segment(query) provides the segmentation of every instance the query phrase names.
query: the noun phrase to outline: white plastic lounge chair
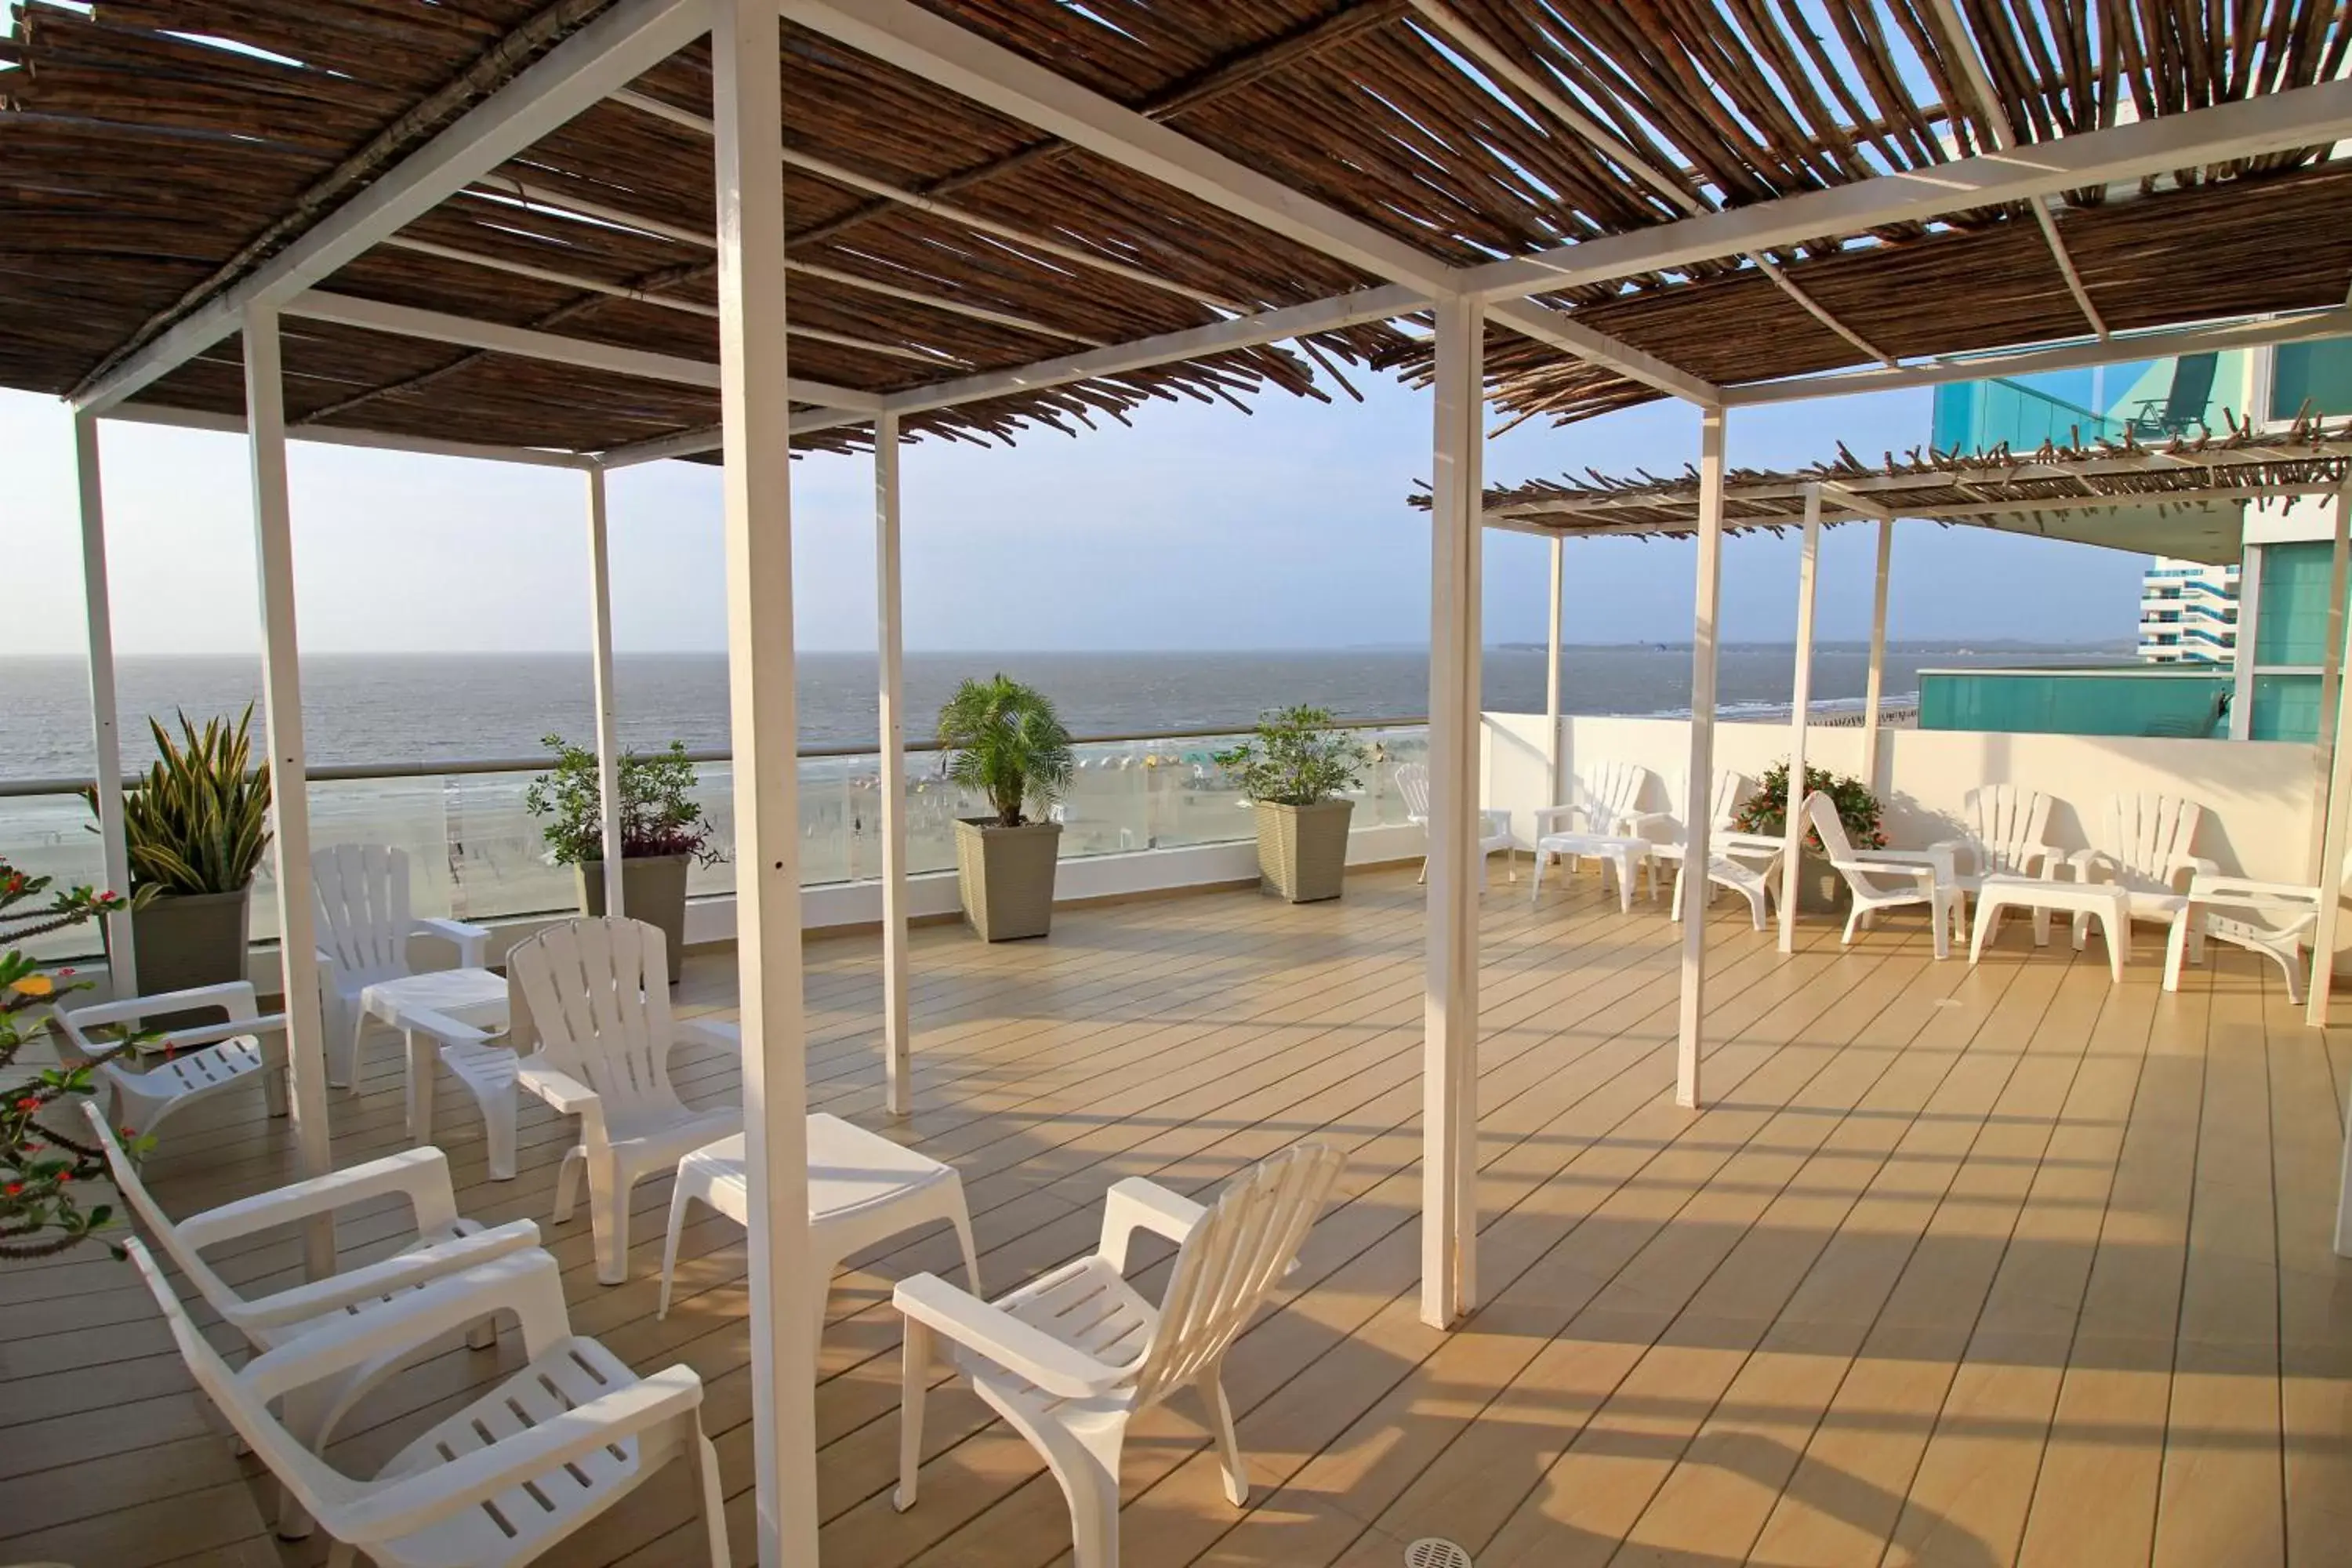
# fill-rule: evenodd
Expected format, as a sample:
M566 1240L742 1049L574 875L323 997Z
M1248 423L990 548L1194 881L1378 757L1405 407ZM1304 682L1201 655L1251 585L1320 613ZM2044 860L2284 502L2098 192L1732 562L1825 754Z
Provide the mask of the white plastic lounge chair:
M2267 957L2279 966L2290 1005L2302 1002L2302 952L2315 931L2321 904L2327 896L2341 898L2352 880L2352 858L2347 860L2336 888L2261 881L2200 871L2193 876L2189 891L2189 920L2174 922L2168 946L2164 987L2177 991L2187 950L2207 939L2219 940Z
M359 998L369 984L415 973L408 952L410 938L420 935L441 936L458 946L458 967L479 968L485 963L488 928L443 918L411 918L408 860L404 851L391 847L342 845L318 850L311 862L329 1083L357 1089L359 1040L363 1025Z
M1480 809L1477 850L1481 889L1487 886L1487 858L1498 850L1509 855L1515 849L1508 810ZM1407 805L1407 824L1426 829L1430 820L1430 797L1428 771L1423 763L1403 763L1394 770L1395 782ZM1425 855L1417 881L1426 880L1427 859ZM1516 881L1515 866L1509 871L1509 879Z
M633 1185L647 1175L672 1170L688 1153L743 1130L740 1107L697 1110L682 1102L670 1080L668 1058L680 1035L693 1033L713 1040L736 1041L731 1030L673 1026L663 933L645 922L606 917L565 921L516 946L507 956L509 980L517 995L509 1016L519 1036L527 1022L539 1048L516 1063L516 1084L563 1114L580 1117L581 1141L566 1153L557 1179L553 1220L563 1223L572 1213L583 1168L589 1186L598 1279L604 1284L621 1284L627 1277L629 1197Z
M245 981L60 1009L56 1017L69 1048L89 1059L117 1047L102 1031L118 1027L135 1031L142 1019L154 1015L218 1009L225 1020L169 1031L137 1050L97 1064L96 1078L111 1092L111 1123L152 1137L171 1114L241 1085L260 1086L270 1114L285 1114L285 1016L260 1014L254 987Z
M540 1235L534 1223L520 1219L489 1229L458 1216L446 1160L437 1150L413 1150L234 1202L174 1221L163 1213L94 1102L83 1107L119 1191L142 1228L218 1316L263 1353L335 1326L399 1310L405 1295L446 1276L537 1246ZM406 1197L413 1215L414 1237L404 1250L369 1265L261 1296L246 1297L219 1277L203 1255L215 1247L394 1195ZM413 1345L401 1354L350 1363L332 1379L318 1380L289 1400L284 1422L299 1441L318 1449L354 1402L424 1346ZM481 1349L494 1342L495 1326L477 1316L464 1324L467 1343ZM298 1514L281 1516L279 1533L294 1537L306 1530Z
M1935 957L1946 959L1965 911L1965 895L1955 886L1950 855L1944 851L1861 850L1851 845L1831 796L1818 791L1805 797L1804 811L1831 863L1845 880L1852 893L1852 908L1841 942L1849 945L1857 930L1868 924L1881 910L1924 904L1931 910Z
M292 1497L333 1539L328 1568L351 1568L361 1553L383 1568L519 1568L588 1525L673 1459L696 1465L711 1568L731 1565L716 1455L700 1425L701 1382L681 1365L641 1379L597 1341L571 1334L555 1260L542 1251L512 1255L407 1295L398 1311L347 1316L233 1370L195 1328L147 1249L133 1239L125 1247L153 1296L195 1381ZM365 1480L334 1468L268 1410L270 1400L364 1366L409 1360L418 1349L497 1307L517 1311L529 1365L415 1438Z
M2199 874L2219 876L2219 864L2192 853L2203 811L2197 804L2158 794L2109 796L2104 815L2105 840L2096 847L2076 852L2069 861L2077 879L2114 881L2126 889L2130 918L2137 921L2172 921L2186 908L2185 879ZM2193 930L2188 933L2192 959L2201 962L2202 934Z
M1120 1181L1107 1194L1099 1248L991 1304L925 1273L898 1285L894 1299L906 1321L898 1509L915 1505L932 1334L946 1337L977 1393L1039 1450L1061 1484L1071 1512L1076 1568L1117 1568L1120 1457L1129 1420L1186 1386L1202 1388L1222 1453L1226 1493L1236 1508L1247 1499L1247 1478L1221 1378L1223 1358L1297 1255L1344 1162L1328 1146L1303 1143L1229 1183L1208 1208L1136 1177ZM1156 1309L1123 1279L1129 1242L1139 1226L1181 1246L1164 1298Z

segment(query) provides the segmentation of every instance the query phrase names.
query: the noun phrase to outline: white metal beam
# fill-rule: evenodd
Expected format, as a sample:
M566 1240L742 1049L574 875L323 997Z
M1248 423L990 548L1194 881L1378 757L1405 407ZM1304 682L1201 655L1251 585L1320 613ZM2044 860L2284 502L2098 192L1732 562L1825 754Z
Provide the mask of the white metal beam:
M712 37L723 422L726 437L723 494L737 875L737 951L748 1193L756 1561L775 1568L816 1568L818 1520L814 1394L819 1310L808 1285L813 1267L807 1212L805 1041L802 967L786 311L785 223L782 185L781 36L773 0L714 0Z
M2260 635L2263 566L2267 551L2261 544L2242 544L2237 597L2238 612L2231 665L2232 685L2229 739L2241 741L2250 739L2256 675L2255 656ZM2325 832L2325 813L2315 813L2312 837L2315 861Z
M586 469L589 575L592 647L592 690L595 711L604 910L611 918L625 917L625 852L620 772L621 757L615 700L606 476L601 468ZM670 953L672 970L682 961L682 953Z
M1570 314L1528 300L1500 302L1487 309L1488 318L1522 334L1675 397L1704 404L1721 401L1722 389L1625 342L1580 323Z
M1470 268L1459 285L1492 300L1609 281L1835 236L1861 235L1888 224L1922 222L1958 212L2262 154L2328 144L2352 136L2352 79L2287 90L2139 121L1742 206Z
M284 307L287 315L524 358L710 390L719 386L719 368L716 363L379 301L311 289ZM787 389L793 399L871 413L881 406L878 394L804 379L796 381Z
M1822 490L1818 484L1808 487L1800 558L1788 774L1790 801L1801 804L1806 773L1820 541ZM1802 871L1803 816L1794 804L1785 811L1777 946L1783 955L1794 952L1796 918ZM1700 797L1693 794L1694 807Z
M598 100L656 65L708 29L709 9L699 0L620 0L283 249L75 395L76 406L103 413L240 329L247 308L278 306L322 280L487 172L523 152Z
M1701 1105L1701 1064L1707 912L1712 887L1706 871L1710 859L1726 456L1725 410L1711 407L1702 410L1701 489L1696 574L1689 759L1684 804L1685 839L1681 908L1683 932L1676 1058L1676 1104L1694 1109ZM1801 808L1801 778L1791 780L1788 810Z
M1562 647L1564 607L1564 538L1555 533L1549 541L1549 602L1546 698L1546 756L1549 775L1547 803L1564 801L1565 781L1562 770L1563 752L1560 731L1562 713Z
M104 888L128 900L132 889L128 856L119 727L119 690L114 661L99 427L96 416L77 412L73 418L94 754L93 801L100 835ZM125 999L138 994L133 920L128 907L104 917L109 981L113 998ZM273 1079L273 1086L281 1094L284 1086Z
M315 425L294 427L286 433L291 441L577 469L593 465L594 459L587 455L543 448L506 447L455 441L438 437ZM106 419L244 436L247 422L239 416L127 402L107 413Z
M1874 794L1885 798L1880 764L1883 724L1881 713L1886 647L1894 518L1889 516L1880 518L1876 542L1872 627L1866 677L1863 778Z
M877 421L874 452L878 664L879 668L878 719L883 963L884 1052L886 1062L886 1109L892 1116L907 1116L911 1110L910 1019L903 690L904 627L901 565L900 457L898 416L885 412Z

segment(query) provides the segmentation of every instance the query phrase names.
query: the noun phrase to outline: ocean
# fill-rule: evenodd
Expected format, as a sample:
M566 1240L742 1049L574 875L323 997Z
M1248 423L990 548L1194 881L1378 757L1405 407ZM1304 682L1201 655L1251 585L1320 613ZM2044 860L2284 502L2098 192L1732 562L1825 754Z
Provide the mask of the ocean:
M1418 648L1373 647L1317 651L908 653L904 669L911 740L961 679L1003 670L1049 693L1077 736L1246 726L1263 708L1316 702L1348 719L1406 719L1425 713L1428 660ZM310 654L302 662L308 752L318 766L541 756L544 734L593 739L589 659L585 655ZM91 750L85 666L68 658L0 658L0 779L87 777ZM622 654L616 660L616 697L625 743L653 748L677 738L696 751L724 749L728 740L726 659L719 654ZM126 766L142 767L152 757L143 716L232 714L258 695L257 659L228 657L129 657L118 665ZM1685 645L1570 646L1563 656L1564 707L1576 714L1673 714L1686 711L1691 654ZM801 741L809 749L872 742L877 663L870 654L814 651L799 658ZM1885 685L1890 700L1916 694L1920 668L2118 659L2129 654L2114 648L1907 643L1889 647ZM1719 662L1719 710L1729 716L1787 706L1792 657L1789 645L1727 645ZM1485 707L1493 710L1541 712L1545 701L1544 649L1507 645L1485 653ZM1843 642L1817 647L1813 694L1822 705L1855 704L1865 689L1866 647Z

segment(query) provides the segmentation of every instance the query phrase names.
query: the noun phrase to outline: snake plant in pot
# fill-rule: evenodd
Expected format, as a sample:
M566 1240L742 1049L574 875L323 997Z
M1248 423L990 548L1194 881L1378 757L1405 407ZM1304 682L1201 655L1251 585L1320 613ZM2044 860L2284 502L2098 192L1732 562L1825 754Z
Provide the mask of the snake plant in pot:
M947 775L963 789L986 800L992 815L957 820L956 837L960 888L966 918L983 940L992 942L1046 935L1050 929L1061 826L1046 815L1071 782L1075 764L1070 738L1051 700L1035 689L999 673L988 680L966 679L940 712L937 734L948 754Z
M1353 802L1341 793L1359 784L1369 759L1366 750L1323 709L1301 705L1263 714L1254 736L1240 746L1215 754L1214 760L1251 800L1255 814L1262 888L1294 903L1337 899L1341 895Z
M692 793L699 780L682 742L649 755L625 749L617 770L623 862L623 914L657 927L664 934L673 984L679 976L690 865L709 865L720 858L708 817ZM533 816L550 818L542 833L555 864L573 866L583 913L595 918L606 912L599 760L595 752L550 733L541 742L557 754L551 771L534 779L525 793L525 805Z
M122 797L133 906L132 929L140 990L152 994L246 979L248 915L252 884L271 836L272 780L268 767L257 765L252 755L249 703L235 723L216 717L198 730L184 713L177 713L178 737L150 718L157 760ZM150 1024L169 1028L173 1019L155 1018Z

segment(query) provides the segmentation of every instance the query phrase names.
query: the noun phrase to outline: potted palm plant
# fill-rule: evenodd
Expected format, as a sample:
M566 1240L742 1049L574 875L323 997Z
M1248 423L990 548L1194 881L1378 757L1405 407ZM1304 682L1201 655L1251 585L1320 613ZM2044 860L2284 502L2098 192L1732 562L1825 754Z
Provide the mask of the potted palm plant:
M1885 847L1882 804L1864 781L1810 765L1805 770L1805 794L1822 793L1831 797L1850 842L1859 850ZM1799 908L1804 913L1826 914L1839 911L1851 897L1843 879L1826 864L1818 835L1808 825L1801 844ZM1736 831L1781 837L1786 832L1790 763L1785 758L1765 771L1759 790L1745 801L1732 821Z
M1368 752L1349 733L1335 727L1333 716L1324 709L1302 705L1264 713L1252 739L1213 758L1254 804L1263 889L1295 903L1336 899L1341 895L1352 805L1341 793L1359 784L1368 762Z
M673 984L679 973L689 866L713 864L719 857L709 821L693 794L698 777L682 742L675 741L651 756L625 750L618 767L625 914L659 928L664 934ZM532 815L550 818L542 833L555 864L573 866L583 910L593 918L606 912L603 823L598 758L594 752L550 733L542 742L557 754L554 765L527 787L524 805Z
M955 830L960 886L965 915L982 940L992 942L1046 935L1050 928L1061 826L1045 815L1068 786L1075 767L1070 737L1050 699L1001 673L986 680L966 679L940 712L937 738L948 753L947 775L962 788L987 800L992 816L957 819Z
M123 816L133 900L132 928L141 990L152 994L245 979L251 886L270 839L271 777L250 755L250 703L234 724L216 717L199 730L181 712L177 739L150 718L158 759L123 798Z

